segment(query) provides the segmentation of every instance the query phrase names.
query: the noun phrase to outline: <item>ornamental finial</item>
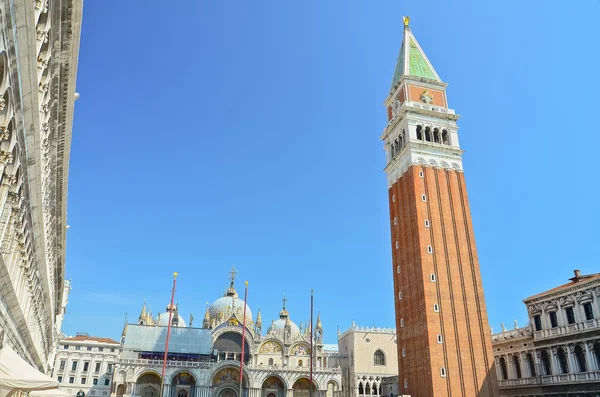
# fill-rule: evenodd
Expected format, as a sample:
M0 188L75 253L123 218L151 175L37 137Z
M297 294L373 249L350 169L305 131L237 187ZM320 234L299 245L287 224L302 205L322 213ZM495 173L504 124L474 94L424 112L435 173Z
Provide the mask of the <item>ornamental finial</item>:
M410 17L408 16L403 16L403 19L404 27L409 27L410 19Z

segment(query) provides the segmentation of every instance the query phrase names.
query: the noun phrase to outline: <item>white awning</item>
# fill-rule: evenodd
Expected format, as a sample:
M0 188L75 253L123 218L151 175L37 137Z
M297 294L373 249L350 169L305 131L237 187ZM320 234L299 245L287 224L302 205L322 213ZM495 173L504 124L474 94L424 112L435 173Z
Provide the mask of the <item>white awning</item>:
M0 397L5 397L15 390L23 390L27 391L51 389L56 389L59 383L55 380L39 371L30 365L22 358L8 345L5 343L0 352Z
M29 393L29 397L69 397L72 395L69 393L64 391L57 388L56 389L40 390L33 391Z

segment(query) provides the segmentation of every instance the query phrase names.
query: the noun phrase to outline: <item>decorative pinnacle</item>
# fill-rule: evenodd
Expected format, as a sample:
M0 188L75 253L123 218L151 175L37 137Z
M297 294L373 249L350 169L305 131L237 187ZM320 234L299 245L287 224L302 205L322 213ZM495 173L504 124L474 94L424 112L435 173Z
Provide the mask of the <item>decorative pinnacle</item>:
M284 293L282 301L283 303L283 310L286 310L286 307L287 299Z
M178 272L174 272L173 275L175 280L178 276Z
M233 285L236 277L238 274L238 273L234 266L232 266L231 271L229 273L230 275L231 285Z
M410 17L408 16L403 16L403 19L404 27L407 28L409 27L410 19Z

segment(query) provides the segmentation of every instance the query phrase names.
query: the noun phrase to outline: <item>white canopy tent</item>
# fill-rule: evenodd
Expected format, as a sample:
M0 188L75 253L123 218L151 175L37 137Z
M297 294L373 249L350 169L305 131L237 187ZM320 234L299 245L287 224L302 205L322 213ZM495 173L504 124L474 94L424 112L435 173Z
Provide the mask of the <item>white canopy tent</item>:
M0 350L0 397L6 397L12 395L14 391L22 390L23 391L42 391L50 389L58 389L59 382L42 373L30 365L9 346L5 343ZM47 394L41 394L37 397L47 396L52 397ZM59 397L55 393L53 397Z
M33 391L29 393L29 397L69 397L72 395L70 394L57 388L55 389L41 390Z

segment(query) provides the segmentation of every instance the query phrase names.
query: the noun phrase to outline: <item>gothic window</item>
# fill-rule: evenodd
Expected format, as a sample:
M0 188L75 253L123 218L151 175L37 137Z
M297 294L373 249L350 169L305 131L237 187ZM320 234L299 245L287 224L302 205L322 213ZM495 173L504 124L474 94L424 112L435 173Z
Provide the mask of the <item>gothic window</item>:
M522 376L521 369L518 357L515 354L513 357L513 361L516 371L517 378L519 378L519 380Z
M438 128L434 128L433 132L434 142L437 143L441 143L440 134L440 133Z
M560 372L564 374L568 373L569 370L568 367L566 354L562 347L557 350L557 355L558 359L559 367Z
M590 302L587 302L583 304L584 312L585 312L586 320L590 320L594 319L594 316L592 306Z
M381 396L382 394L382 388L380 383L378 387L378 392L377 394Z
M574 311L573 307L567 307L566 309L565 307L565 312L567 319L568 324L573 324L576 322L575 319Z
M395 148L393 142L390 147L390 160L392 160L394 158L395 154Z
M529 353L526 355L526 359L529 367L530 372L532 377L535 377L536 375L535 365L531 353Z
M551 327L553 328L558 327L557 315L555 311L548 313L550 321Z
M442 143L446 145L449 145L449 138L447 130L442 130Z
M394 156L396 156L398 152L399 153L401 149L401 145L399 143L397 138L394 142L395 149Z
M399 139L399 151L403 148L404 144L402 136L400 134Z
M432 141L431 136L431 131L430 127L426 127L425 130L425 141L430 142Z
M582 347L579 344L575 346L575 358L576 356L579 372L587 372L587 365L586 361L585 354Z
M417 135L417 139L419 140L423 140L423 137L422 126L417 126L416 131Z
M502 380L504 380L508 379L508 376L506 362L503 356L500 358L500 362L501 374Z
M541 319L539 315L537 315L533 317L535 326L535 330L538 331L542 330L542 328Z
M377 350L374 354L374 365L385 365L385 357L384 353L380 350Z
M541 353L541 357L542 365L544 371L544 375L551 375L552 373L549 355L547 351L543 350Z
M369 384L367 382L365 389L365 393L366 395L370 395L371 393L371 388Z

